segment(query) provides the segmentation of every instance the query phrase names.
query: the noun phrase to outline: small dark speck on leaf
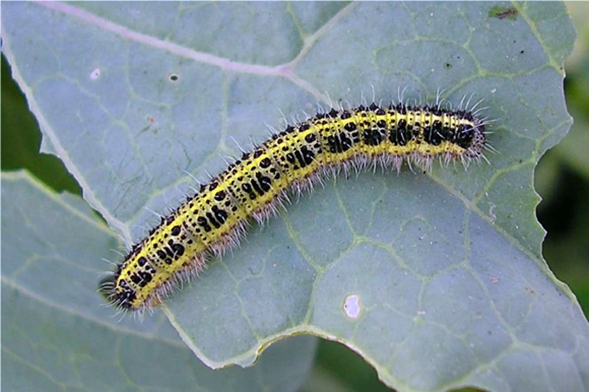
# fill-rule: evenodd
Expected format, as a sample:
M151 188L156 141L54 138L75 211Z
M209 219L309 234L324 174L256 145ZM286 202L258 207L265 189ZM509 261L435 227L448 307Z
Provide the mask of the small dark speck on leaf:
M169 79L170 81L175 82L179 80L179 75L175 73L173 73L169 75Z
M533 290L533 289L529 287L525 287L525 290L530 294L535 294L535 290Z
M511 7L507 7L496 5L489 10L488 16L490 17L497 18L501 20L506 18L510 20L516 20L518 13L518 12L515 8Z

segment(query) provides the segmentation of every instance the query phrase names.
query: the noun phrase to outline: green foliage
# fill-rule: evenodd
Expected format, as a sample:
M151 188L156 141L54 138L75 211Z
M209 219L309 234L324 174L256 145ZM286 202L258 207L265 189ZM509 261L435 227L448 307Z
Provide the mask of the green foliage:
M564 8L558 4L517 4L517 19L490 17L490 4L304 3L102 3L58 4L6 3L2 15L3 50L43 132L42 151L58 155L82 187L84 198L128 244L139 240L158 219L150 211L168 211L195 185L189 173L206 182L206 172L217 173L225 164L221 155L239 155L238 146L267 137L264 122L280 128L281 110L289 117L333 101L358 102L362 95L387 102L406 86L405 99L435 100L437 93L455 106L465 97L484 98L485 113L492 121L490 142L500 153L488 155L489 164L437 167L430 173L364 173L355 178L341 177L296 203L262 229L254 228L241 248L212 264L200 279L164 305L167 320L160 311L141 322L128 318L119 322L95 292L100 272L108 268L101 258L121 260L109 250L123 247L81 199L66 195L57 196L24 173L3 175L2 315L4 364L14 376L3 379L15 390L58 389L62 387L121 389L295 390L301 386L312 363L316 341L308 337L292 337L269 347L252 369L208 370L233 364L250 365L270 342L297 334L312 334L344 343L373 365L384 384L400 390L441 390L470 386L492 390L580 390L589 386L589 327L571 291L550 272L541 256L542 230L533 213L539 199L533 188L533 172L539 158L565 135L571 123L562 96L563 60L571 51L574 33ZM343 305L354 295L359 299L360 315L349 318Z

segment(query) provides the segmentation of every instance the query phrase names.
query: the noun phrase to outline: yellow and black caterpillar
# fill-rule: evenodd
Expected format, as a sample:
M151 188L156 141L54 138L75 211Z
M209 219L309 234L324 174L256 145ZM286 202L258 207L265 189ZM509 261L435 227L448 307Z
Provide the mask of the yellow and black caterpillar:
M288 198L288 191L303 192L327 175L334 175L341 170L357 169L378 164L400 170L403 161L429 168L435 157L446 163L454 159L467 164L470 160L482 158L486 143L485 122L470 111L444 108L437 104L430 106L410 106L400 103L384 107L374 104L319 113L305 121L291 125L239 159L207 184L201 186L200 192L187 200L168 216L141 241L135 245L111 278L104 283L101 289L112 303L122 309L143 310L156 306L180 283L198 274L210 257L222 255L225 250L237 246L252 218L260 222L275 214Z

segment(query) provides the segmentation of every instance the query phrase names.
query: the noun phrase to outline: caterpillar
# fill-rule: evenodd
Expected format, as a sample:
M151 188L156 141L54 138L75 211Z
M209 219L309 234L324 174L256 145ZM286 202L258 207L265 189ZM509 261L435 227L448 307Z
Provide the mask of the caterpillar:
M470 161L484 158L483 151L488 148L485 126L488 122L477 116L480 109L475 112L460 108L455 110L437 103L423 106L400 103L384 106L374 103L346 109L342 107L320 112L306 120L287 126L228 167L166 217L142 240L134 245L124 260L101 286L101 290L110 302L121 310L149 310L158 305L183 282L197 276L210 258L222 256L225 251L238 245L252 220L262 223L285 205L291 192L299 195L327 176L335 176L339 172L379 165L392 168L399 172L404 162L430 169L434 159L438 158L446 165L451 161L461 161L466 167Z

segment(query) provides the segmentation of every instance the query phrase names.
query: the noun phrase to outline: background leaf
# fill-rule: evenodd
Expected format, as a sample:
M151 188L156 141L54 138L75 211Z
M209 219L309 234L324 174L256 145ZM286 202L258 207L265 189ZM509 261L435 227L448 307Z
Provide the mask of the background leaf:
M241 145L266 137L263 123L280 124L279 108L289 116L328 100L358 102L361 94L387 100L407 85L407 99L434 99L438 89L444 89L443 97L456 105L468 93L485 99L488 117L495 120L491 142L501 153L489 157L491 166L437 168L430 174L364 174L355 179L339 179L293 207L261 231L253 229L245 245L210 268L197 283L170 301L168 315L186 342L208 365L251 364L259 348L285 334L310 332L346 343L370 361L387 384L400 389L430 390L472 385L495 390L516 385L525 373L523 389L552 387L550 379L566 374L572 388L587 384L587 341L587 324L569 290L556 281L541 259L542 232L532 213L538 199L532 188L532 172L538 158L564 135L570 124L561 96L562 60L570 51L573 30L561 5L522 5L515 20L488 17L489 4L245 4L114 4L86 3L74 6L62 4L10 4L3 14L4 50L45 134L43 150L57 153L83 187L85 197L128 242L139 239L157 219L147 210L164 211L176 205L192 184L185 170L206 181L205 171L216 172L225 165L219 155L238 155L232 137ZM355 319L347 318L343 304L358 296L361 314Z
M315 339L301 336L272 346L251 369L234 368L213 371L200 362L179 339L177 334L160 314L139 323L131 318L119 320L95 292L96 282L104 267L103 259L116 244L116 238L99 222L85 203L66 194L56 196L23 172L2 175L2 204L11 206L3 210L2 221L3 242L2 253L2 324L3 388L14 391L103 390L177 390L232 391L252 390L295 391L300 387L312 364L316 343Z

